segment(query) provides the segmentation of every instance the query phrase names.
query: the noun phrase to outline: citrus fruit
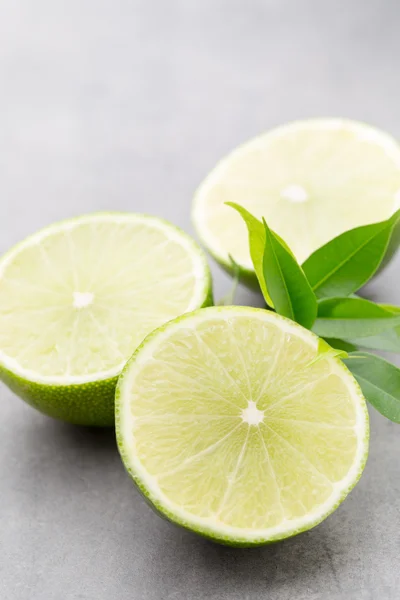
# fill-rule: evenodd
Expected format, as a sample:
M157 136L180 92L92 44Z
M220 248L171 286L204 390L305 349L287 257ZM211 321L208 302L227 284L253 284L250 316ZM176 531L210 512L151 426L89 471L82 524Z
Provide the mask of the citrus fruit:
M161 514L186 528L222 543L245 546L257 545L288 537L310 528L321 521L338 506L359 479L367 457L369 432L366 405L358 384L341 361L331 356L315 361L318 351L318 337L291 321L266 310L243 307L210 307L185 315L163 326L148 336L127 364L119 380L116 395L116 424L119 449L126 467L139 488Z
M183 313L211 303L211 283L209 270L202 252L186 234L168 223L153 217L133 214L105 213L85 216L55 224L37 233L12 249L0 261L0 376L8 386L33 406L48 415L74 423L89 425L114 425L114 395L117 378L130 355L150 331L165 322Z
M257 217L264 217L271 228L285 240L300 263L304 262L315 250L346 230L387 219L400 207L400 145L388 134L362 123L340 119L316 119L291 123L277 128L246 143L231 153L216 166L200 186L194 198L193 220L200 239L217 261L228 270L232 269L229 254L243 270L244 279L251 283L255 283L255 275L249 253L246 227L238 214L224 203L228 201L240 204Z

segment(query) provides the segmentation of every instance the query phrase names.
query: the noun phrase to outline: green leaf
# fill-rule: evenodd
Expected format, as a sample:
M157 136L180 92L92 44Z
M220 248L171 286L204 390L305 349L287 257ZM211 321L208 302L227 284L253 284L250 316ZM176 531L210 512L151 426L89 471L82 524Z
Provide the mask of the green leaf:
M360 360L349 361L345 361L347 366L358 382L366 399L383 415L392 421L400 424L400 369L382 358L368 353L362 353L358 352L353 355Z
M262 293L267 304L273 306L272 301L267 289L263 272L263 263L265 240L265 232L263 224L248 211L240 205L230 202L225 203L236 210L242 217L246 225L248 230L250 254L256 274Z
M341 340L347 344L355 344L353 350L357 350L356 346L359 347L394 353L400 353L400 326L396 326L396 327L377 335L364 338L348 340ZM392 305L379 303L378 306L390 312L391 314L396 315L400 314L400 307Z
M341 296L347 296L361 288L375 273L379 267L385 255L393 229L400 217L400 211L397 211L391 218L385 221L355 228L338 236L314 252L303 264L303 269L317 297L322 298Z
M357 351L357 349L356 345L349 341L336 338L324 338L328 345L339 350L342 350L348 353Z
M400 314L400 307L394 305L379 303L379 307L380 306L385 309L394 314Z
M382 333L377 335L364 338L348 340L340 340L346 344L354 345L353 351L357 350L359 347L363 348L389 352L394 353L400 353L400 325ZM400 314L400 307L388 304L378 303L378 306L390 312L391 314L396 315Z
M385 331L389 330L400 324L400 315L395 315L382 307L368 300L359 298L332 298L323 300L318 303L318 317L314 324L313 331L318 335L322 337L346 339L351 341L355 339L379 335Z
M400 353L400 325L378 335L362 338L349 340L349 341L359 347L394 353Z
M263 219L265 231L265 246L263 264L264 279L268 288L276 312L293 320L307 328L311 328L315 320L317 312L317 304L315 296L306 278L302 269L294 257L281 242L277 236L271 230Z
M318 345L317 355L311 362L307 364L307 368L315 364L321 360L330 357L336 357L342 359L348 358L348 352L342 349L335 348L331 346L328 342L321 338L320 337Z

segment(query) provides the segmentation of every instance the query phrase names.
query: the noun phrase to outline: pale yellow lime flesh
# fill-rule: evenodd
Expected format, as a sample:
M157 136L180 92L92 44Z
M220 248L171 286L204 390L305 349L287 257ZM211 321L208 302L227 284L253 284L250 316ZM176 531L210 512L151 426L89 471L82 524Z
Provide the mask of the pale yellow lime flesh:
M357 384L344 365L333 357L314 362L318 346L317 337L299 326L268 311L238 307L203 309L174 321L149 336L124 370L117 390L117 429L120 451L127 467L138 484L159 510L180 524L221 541L249 545L289 536L315 525L335 508L359 478L366 458L368 443L368 418L364 400Z
M127 360L150 331L177 316L212 302L210 273L202 251L186 234L168 223L153 217L131 214L105 213L90 215L56 224L34 235L14 248L0 260L0 377L18 394L42 412L64 420L87 425L114 425L114 395L116 380Z
M174 227L155 218L121 214L99 214L68 221L51 227L22 243L0 261L0 359L8 366L15 366L16 370L33 372L39 380L63 379L69 381L101 374L109 375L119 370L148 333L166 321L202 305L207 295L208 270L201 252L190 239Z
M193 210L193 220L199 235L207 248L222 264L229 264L229 253L242 268L253 271L249 253L246 228L239 215L231 208L223 204L229 201L242 205L259 218L265 217L270 227L284 239L301 263L318 248L339 234L354 227L387 219L400 205L400 145L387 134L365 124L339 119L318 119L288 124L271 131L241 146L220 162L201 185L196 193Z

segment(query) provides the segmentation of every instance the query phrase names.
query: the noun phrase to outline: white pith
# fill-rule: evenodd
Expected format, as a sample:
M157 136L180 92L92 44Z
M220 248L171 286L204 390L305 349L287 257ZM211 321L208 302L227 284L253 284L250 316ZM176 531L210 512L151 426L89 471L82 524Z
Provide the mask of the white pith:
M247 408L243 409L241 415L243 422L244 422L250 425L257 425L262 422L263 422L264 418L264 411L259 410L256 404L253 400L249 400Z
M358 442L354 461L345 478L333 485L333 492L326 502L304 517L282 521L279 526L259 529L233 527L221 522L216 515L214 518L202 518L190 513L169 499L160 489L156 478L150 475L143 466L135 449L135 443L129 391L132 387L133 381L143 365L152 357L154 351L180 328L195 328L198 324L224 318L229 319L231 315L247 316L264 321L279 319L283 330L302 339L316 351L318 344L316 336L300 327L267 311L239 307L221 308L216 307L198 312L178 319L153 334L142 346L125 370L120 383L117 417L117 427L121 440L123 455L129 469L137 481L146 489L151 500L165 509L166 513L175 516L179 522L199 531L233 540L240 540L249 542L289 535L317 523L336 506L358 478L364 462L368 446L368 419L364 401L357 385L352 377L340 361L334 358L327 359L332 372L338 375L350 391L356 410L356 424L354 428ZM253 403L249 401L248 411L244 420L252 426L264 419Z
M90 292L74 292L73 295L73 304L74 308L81 309L91 305L93 302L94 298L94 294Z
M283 188L281 191L281 196L291 202L295 203L299 203L307 201L308 195L306 191L303 186L300 186L296 184L292 184Z

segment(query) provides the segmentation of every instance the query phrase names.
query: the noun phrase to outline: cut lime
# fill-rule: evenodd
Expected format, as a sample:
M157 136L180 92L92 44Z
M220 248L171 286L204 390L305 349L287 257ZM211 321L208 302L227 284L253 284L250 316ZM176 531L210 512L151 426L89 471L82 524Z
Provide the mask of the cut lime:
M400 207L400 145L386 133L365 124L341 119L318 119L292 123L273 130L241 146L219 163L202 184L195 195L193 211L193 220L199 236L212 255L229 270L230 266L229 253L251 281L255 276L249 253L246 228L239 215L223 203L230 201L242 205L257 217L265 217L268 223L287 243L301 263L318 248L336 236L354 227L384 220Z
M213 307L194 312L172 321L148 336L124 369L118 384L116 398L116 424L119 449L127 469L139 487L160 513L178 524L220 542L246 546L262 544L294 535L319 523L338 506L359 479L367 457L369 432L367 407L358 385L341 361L330 356L314 362L318 349L318 337L294 323L267 310L239 307Z
M170 224L152 217L132 214L105 213L90 215L56 224L37 233L8 252L0 261L0 377L18 394L44 413L74 423L93 425L112 425L114 421L114 392L117 378L130 355L150 331L176 316L211 303L211 284L209 270L202 252L188 236Z

